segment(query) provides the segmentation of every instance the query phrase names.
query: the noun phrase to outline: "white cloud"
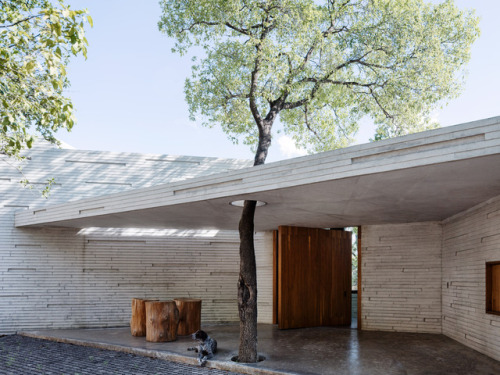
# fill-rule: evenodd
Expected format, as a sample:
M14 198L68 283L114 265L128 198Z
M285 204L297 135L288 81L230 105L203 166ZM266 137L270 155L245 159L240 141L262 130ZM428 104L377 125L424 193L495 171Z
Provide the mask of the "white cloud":
M277 139L278 146L279 144L280 151L285 157L290 158L294 157L303 156L307 154L307 150L297 148L292 138L288 136L285 135L281 136Z

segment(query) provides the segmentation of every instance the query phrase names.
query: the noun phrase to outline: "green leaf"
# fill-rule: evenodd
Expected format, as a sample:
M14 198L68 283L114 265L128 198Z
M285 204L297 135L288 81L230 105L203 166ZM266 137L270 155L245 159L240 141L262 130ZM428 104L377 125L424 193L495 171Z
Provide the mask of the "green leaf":
M35 68L36 64L34 61L28 61L26 64L25 68L27 72L31 72Z
M28 148L31 148L33 143L34 138L30 136L29 135L26 139L26 144Z
M57 36L61 36L62 28L61 24L58 22L54 22L56 23L52 23L51 26L53 30L56 34Z
M42 1L11 1L3 2L0 16L9 23L27 19L18 26L0 29L0 91L1 95L0 118L0 145L0 152L5 153L9 156L19 157L19 153L23 148L32 146L33 140L31 133L36 133L52 142L56 141L53 134L57 130L70 128L74 123L71 102L63 93L63 88L67 83L65 67L71 54L79 55L87 54L81 47L87 45L84 30L80 25L86 18L86 11L72 11L65 4L65 0L53 1ZM40 15L43 17L30 17L33 15Z

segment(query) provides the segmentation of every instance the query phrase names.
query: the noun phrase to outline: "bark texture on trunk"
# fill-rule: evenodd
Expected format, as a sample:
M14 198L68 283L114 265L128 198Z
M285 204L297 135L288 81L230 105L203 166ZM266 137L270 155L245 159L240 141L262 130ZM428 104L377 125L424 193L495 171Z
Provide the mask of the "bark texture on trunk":
M254 220L257 201L249 200L245 201L239 225L240 245L240 271L238 283L238 304L240 323L240 341L238 358L238 362L253 363L258 362L257 343L257 275L254 242ZM271 144L271 130L274 121L279 112L279 103L272 104L268 114L265 119L260 118L255 102L250 99L250 106L258 127L259 133L259 140L254 161L254 166L256 166L264 164Z
M254 216L256 205L256 201L245 201L243 210L239 225L240 241L240 271L238 283L238 304L240 323L240 341L238 358L239 362L253 363L258 361L257 348L257 292L256 265L254 243Z

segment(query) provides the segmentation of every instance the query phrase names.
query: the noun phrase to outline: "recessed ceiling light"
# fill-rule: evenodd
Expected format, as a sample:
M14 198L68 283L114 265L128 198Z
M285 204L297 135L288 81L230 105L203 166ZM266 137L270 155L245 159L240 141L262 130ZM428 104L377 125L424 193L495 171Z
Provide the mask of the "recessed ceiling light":
M234 201L230 202L230 205L238 207L243 207L244 205L245 200L236 200L238 201ZM256 201L258 207L266 205L268 203L261 201Z

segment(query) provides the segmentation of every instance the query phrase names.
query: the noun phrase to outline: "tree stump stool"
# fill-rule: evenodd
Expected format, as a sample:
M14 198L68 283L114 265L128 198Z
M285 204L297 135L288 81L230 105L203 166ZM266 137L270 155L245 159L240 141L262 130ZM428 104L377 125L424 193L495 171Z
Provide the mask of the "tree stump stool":
M179 312L174 301L170 300L171 301L148 301L145 303L146 307L146 341L153 342L160 342L175 341L177 338L177 328L179 320Z
M132 313L130 322L131 334L134 336L146 336L146 309L145 304L147 300L136 298L132 298Z
M189 335L199 330L201 326L201 311L202 299L178 298L174 299L176 304L179 311L179 323L177 331L178 335Z

